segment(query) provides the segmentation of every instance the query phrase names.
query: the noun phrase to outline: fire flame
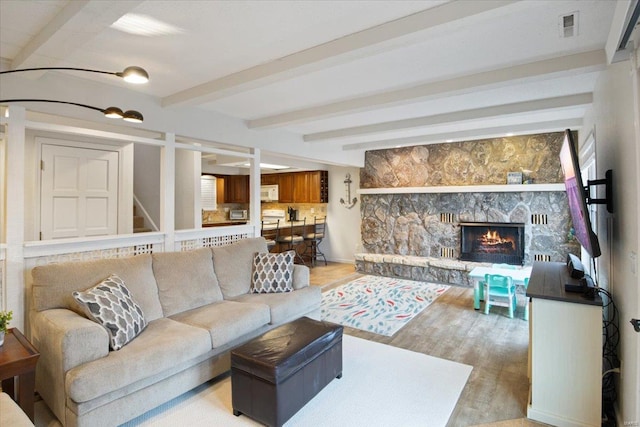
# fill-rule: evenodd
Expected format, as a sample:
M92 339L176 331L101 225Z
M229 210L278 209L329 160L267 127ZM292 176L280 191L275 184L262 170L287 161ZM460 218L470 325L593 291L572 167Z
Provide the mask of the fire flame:
M481 242L485 245L495 245L507 243L512 243L512 239L505 239L500 236L498 232L494 230L495 231L488 230L486 234L482 235Z

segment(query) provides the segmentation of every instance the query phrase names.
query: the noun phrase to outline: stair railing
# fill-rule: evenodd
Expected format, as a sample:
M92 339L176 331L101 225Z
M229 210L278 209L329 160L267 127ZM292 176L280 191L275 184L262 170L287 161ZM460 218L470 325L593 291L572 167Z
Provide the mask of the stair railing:
M135 194L133 196L134 200L134 204L136 207L136 209L140 209L141 213L145 220L145 224L149 224L150 225L152 230L155 231L159 231L159 227L155 224L146 210Z

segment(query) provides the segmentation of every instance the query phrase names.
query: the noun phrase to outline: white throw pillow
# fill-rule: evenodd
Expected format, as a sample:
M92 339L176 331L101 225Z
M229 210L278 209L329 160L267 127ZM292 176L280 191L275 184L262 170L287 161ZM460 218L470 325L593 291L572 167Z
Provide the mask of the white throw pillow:
M134 300L121 278L113 274L98 284L84 291L73 292L73 296L80 304L87 316L104 327L108 332L110 339L110 346L112 350L118 350L135 338L147 325L142 309Z
M293 264L295 252L292 250L280 253L256 253L254 257L253 268L251 293L266 293L289 292L293 291L292 280L293 282Z

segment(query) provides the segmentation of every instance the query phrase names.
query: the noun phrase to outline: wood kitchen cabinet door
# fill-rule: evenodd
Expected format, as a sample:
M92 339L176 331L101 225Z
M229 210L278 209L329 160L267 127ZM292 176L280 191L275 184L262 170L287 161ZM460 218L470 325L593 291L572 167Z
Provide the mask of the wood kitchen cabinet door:
M279 185L279 179L278 174L262 174L261 177L261 185Z
M310 199L309 194L309 172L299 172L294 174L293 183L293 202L300 203L308 203Z
M294 202L294 173L280 173L282 174L277 174L279 178L278 182L279 188L279 203L290 203Z
M328 171L312 171L308 173L308 183L309 203L328 203Z
M217 204L221 204L225 203L225 180L222 176L217 176L216 179L216 202Z
M249 175L230 175L225 180L225 201L228 203L249 203Z

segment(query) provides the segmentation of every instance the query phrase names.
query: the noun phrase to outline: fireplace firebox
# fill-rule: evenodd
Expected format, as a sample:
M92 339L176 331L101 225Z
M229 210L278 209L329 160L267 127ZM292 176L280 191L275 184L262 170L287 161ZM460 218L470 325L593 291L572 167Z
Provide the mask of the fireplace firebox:
M460 247L460 259L468 261L499 263L504 263L516 265L522 265L524 260L524 246L525 240L523 223L503 223L467 222L465 223L460 223L461 230Z

